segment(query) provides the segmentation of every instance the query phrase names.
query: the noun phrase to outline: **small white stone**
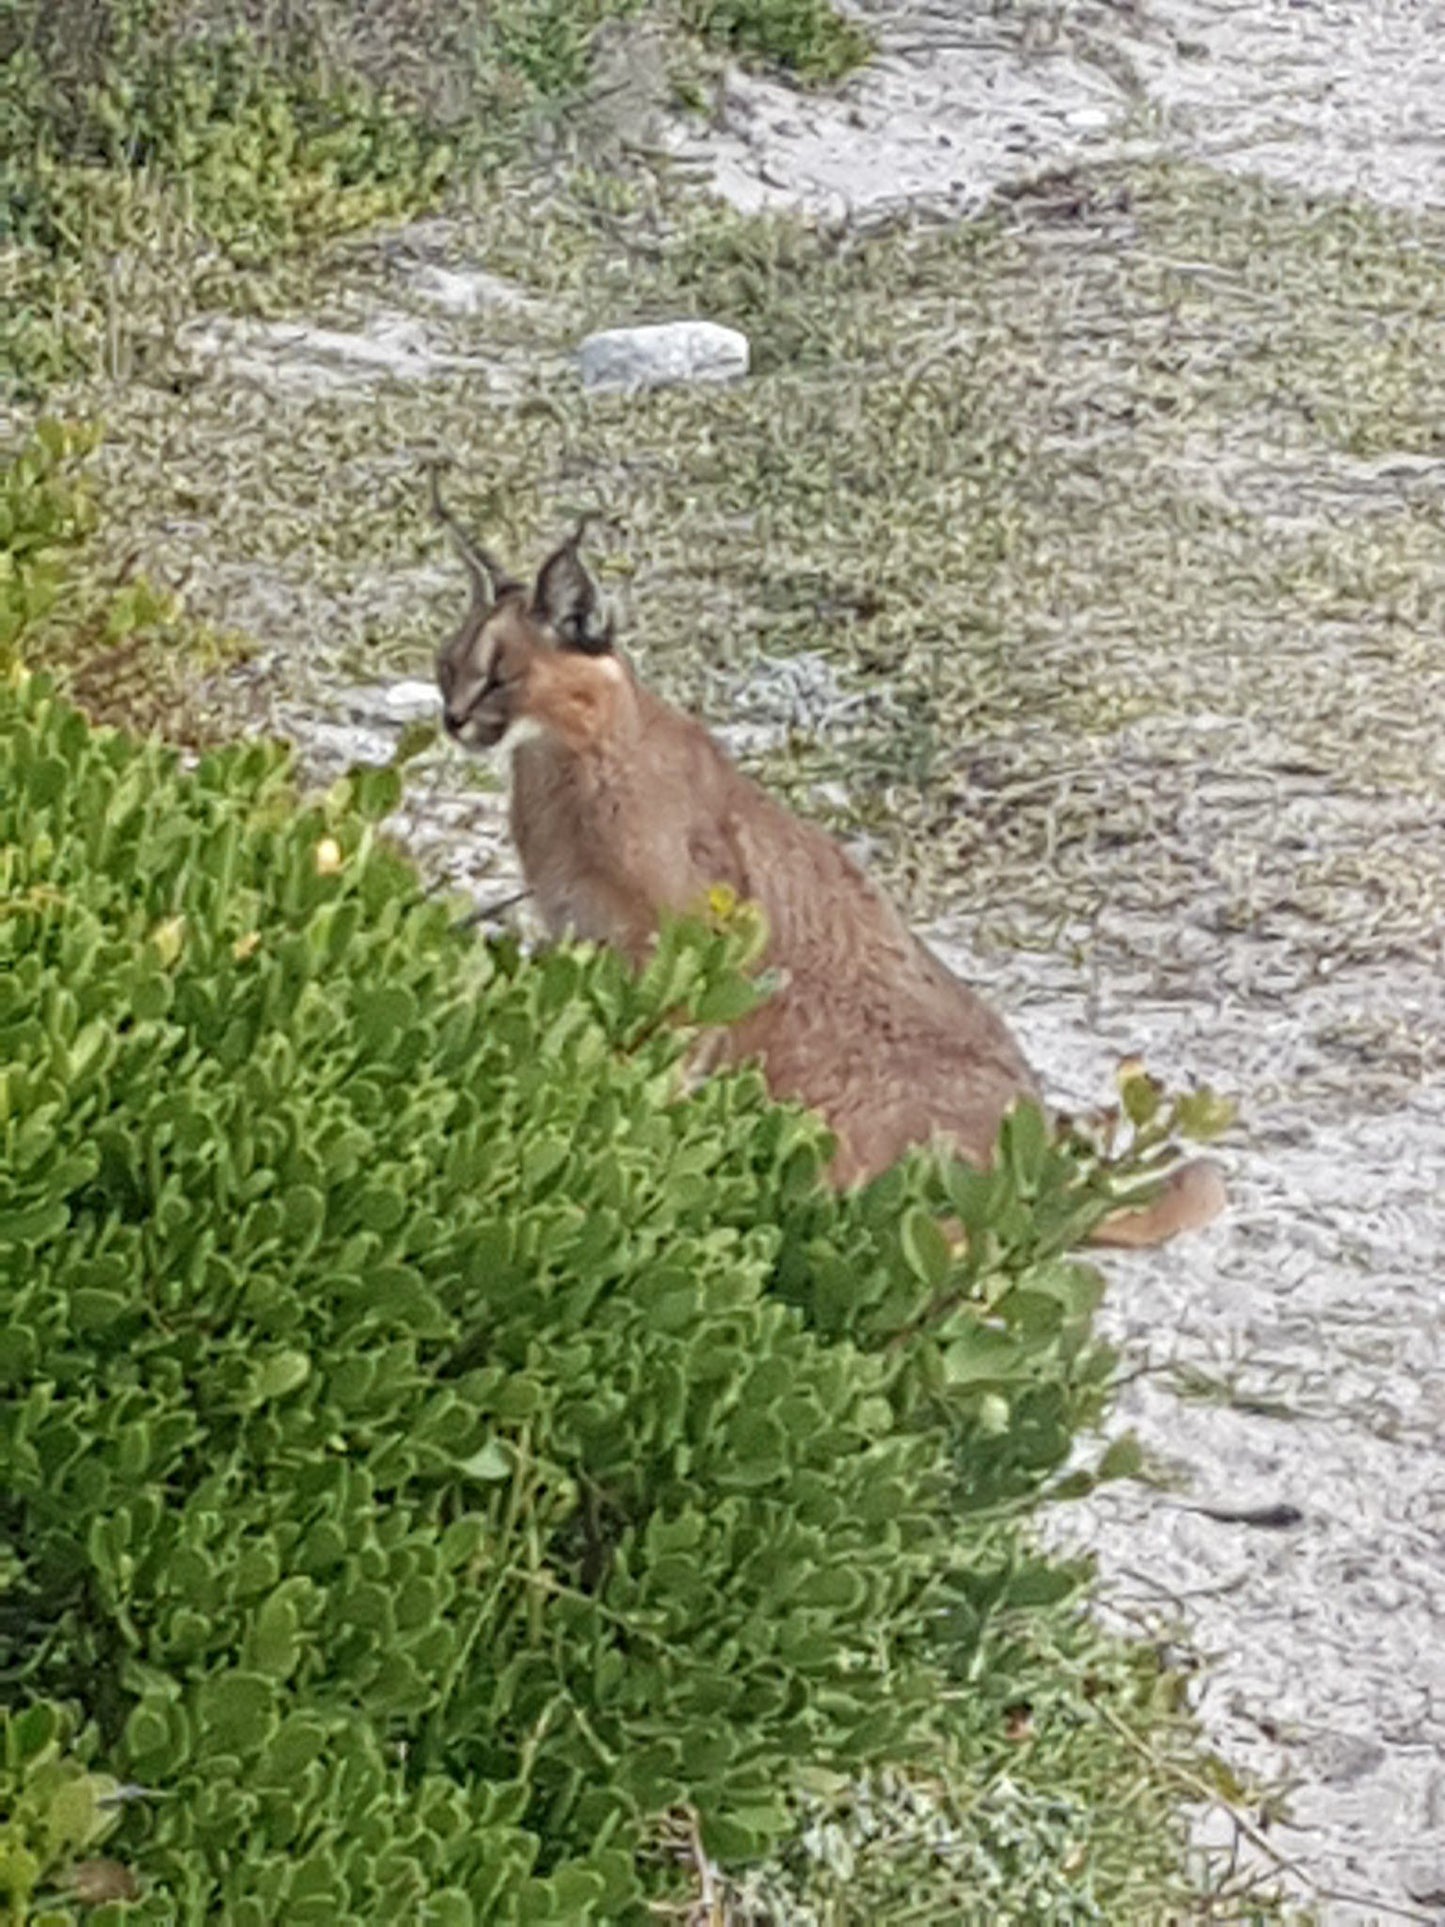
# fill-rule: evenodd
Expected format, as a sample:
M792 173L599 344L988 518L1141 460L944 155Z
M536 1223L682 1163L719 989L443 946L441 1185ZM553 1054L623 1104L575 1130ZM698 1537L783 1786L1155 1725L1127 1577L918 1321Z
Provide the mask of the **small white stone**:
M359 723L372 732L382 729L396 729L417 721L432 721L440 715L441 699L437 684L429 679L410 677L391 682L356 685L340 690L338 694L349 722L345 727Z
M432 719L438 712L440 701L437 685L434 681L417 678L404 678L377 691L378 708L388 719L403 722Z
M456 314L473 315L489 307L521 309L534 305L523 291L504 279L481 269L451 270L435 265L424 265L414 274L413 283L416 293L437 307Z
M394 740L376 729L310 718L295 730L303 755L328 764L355 765L388 763L394 751Z
M735 329L705 321L678 321L668 323L610 329L588 336L578 348L578 365L584 385L592 389L631 390L676 383L731 381L745 376L749 366L748 337Z

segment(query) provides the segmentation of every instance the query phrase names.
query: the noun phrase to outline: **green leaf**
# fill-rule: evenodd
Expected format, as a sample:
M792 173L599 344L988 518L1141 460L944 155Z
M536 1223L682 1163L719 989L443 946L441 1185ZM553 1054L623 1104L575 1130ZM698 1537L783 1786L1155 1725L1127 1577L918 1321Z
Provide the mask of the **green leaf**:
M60 1738L61 1724L56 1707L42 1701L33 1704L7 1720L5 1758L11 1769L19 1768L43 1755Z
M975 1323L942 1349L942 1363L946 1382L956 1385L1010 1378L1019 1372L1022 1356L1017 1342L1011 1334Z
M481 1551L486 1542L487 1533L486 1522L481 1514L468 1513L452 1521L442 1535L439 1550L440 1563L447 1569L465 1566ZM473 1475L487 1479L488 1475L485 1469L481 1474ZM500 1476L509 1476L510 1468Z
M85 1847L103 1827L103 1817L98 1806L98 1785L88 1775L71 1778L56 1788L50 1797L46 1815L47 1829L53 1842L73 1850Z
M299 1661L299 1616L291 1597L284 1588L271 1596L258 1613L248 1644L248 1660L256 1671L280 1679L288 1677Z
M172 980L165 974L148 966L140 966L134 979L130 994L130 1005L133 1015L142 1022L158 1021L170 1010L173 993Z
M978 1400L977 1423L980 1433L988 1437L1001 1438L1009 1432L1012 1416L1008 1400L996 1392L986 1392Z
M28 800L37 807L47 807L57 801L65 792L69 784L71 774L69 766L58 757L44 757L32 766L26 778Z
M1210 1142L1223 1135L1235 1122L1238 1107L1234 1100L1220 1096L1207 1087L1181 1095L1175 1102L1173 1119L1180 1134L1193 1141Z
M379 1233L386 1233L395 1229L403 1220L407 1211L407 1196L399 1185L389 1184L385 1185L377 1184L364 1189L357 1200L356 1209L359 1221L368 1230Z
M403 792L403 781L397 769L391 765L362 767L351 772L354 804L359 814L368 821L377 822L392 814L398 808Z
M1088 1566L1082 1562L1074 1565L1057 1564L1041 1559L1025 1562L1010 1577L1005 1596L1005 1604L1012 1609L1050 1607L1058 1604L1077 1593L1088 1577Z
M285 1786L295 1781L311 1763L322 1755L328 1743L327 1727L320 1718L292 1712L280 1725L267 1744L263 1770L273 1784Z
M1144 1450L1132 1430L1112 1440L1101 1458L1095 1474L1096 1482L1118 1479L1137 1479L1144 1471Z
M1124 1112L1136 1129L1143 1128L1153 1121L1160 1109L1163 1099L1162 1087L1134 1060L1129 1060L1120 1070L1118 1081L1120 1100Z
M265 1744L278 1725L274 1684L262 1674L238 1670L213 1675L197 1689L196 1711L204 1746L218 1753L234 1752L246 1756Z
M798 1606L835 1608L848 1612L855 1611L865 1595L863 1583L857 1572L841 1566L818 1570L803 1579L794 1592L793 1598Z
M399 770L406 764L428 751L439 739L440 731L435 721L417 719L405 724L391 758L390 767L394 770Z
M44 1198L26 1207L14 1208L0 1208L0 1248L7 1244L48 1243L64 1234L71 1216L66 1200Z
M123 1318L133 1309L132 1305L121 1293L87 1288L81 1288L72 1293L69 1303L70 1318L74 1329L80 1333L95 1333L103 1331Z
M477 1917L468 1896L459 1888L446 1888L428 1895L421 1918L422 1927L475 1927Z
M306 1354L292 1350L273 1353L258 1365L252 1376L252 1395L257 1402L264 1402L279 1399L296 1390L310 1377L311 1361Z
M693 1011L693 1020L700 1026L724 1026L738 1021L760 1006L764 999L763 994L747 979L739 975L729 975L711 982L699 995Z
M1065 1312L1058 1298L1052 1293L1018 1287L1007 1293L996 1302L995 1311L1021 1339L1036 1344L1053 1338L1061 1330Z
M540 1189L566 1163L571 1151L570 1140L559 1134L534 1139L526 1145L522 1154L522 1176L525 1187L530 1193Z
M36 421L32 431L37 442L52 462L60 462L69 451L70 435L66 424L56 418L46 416Z
M501 1481L512 1477L514 1469L511 1457L504 1446L498 1440L490 1440L477 1451L458 1463L458 1468L465 1476L485 1482Z
M131 1761L138 1762L161 1754L169 1749L171 1734L171 1725L164 1707L150 1700L144 1700L132 1709L125 1726L125 1747Z
M947 1239L934 1217L922 1207L911 1207L902 1219L899 1230L900 1241L904 1257L912 1273L933 1292L939 1291L946 1282L951 1268L952 1255Z
M392 1045L416 1023L418 1008L414 995L403 984L383 984L358 992L355 1005L355 1025L358 1037L374 1050L383 1050Z
M0 1324L0 1386L16 1384L33 1376L41 1345L35 1334L12 1323L8 1328Z
M1030 1200L1037 1195L1049 1153L1049 1130L1042 1109L1032 1100L1019 1100L1004 1118L1000 1132L1002 1158L1020 1197Z
M518 1423L534 1416L541 1410L544 1402L544 1392L536 1377L518 1373L509 1376L492 1397L490 1408L496 1417L510 1423Z
M323 1193L311 1185L299 1184L291 1187L282 1198L284 1234L292 1246L306 1248L320 1234L326 1215L326 1201Z
M979 1170L956 1159L950 1159L945 1166L945 1183L950 1203L964 1226L971 1257L976 1254L996 1209L999 1180L996 1172Z

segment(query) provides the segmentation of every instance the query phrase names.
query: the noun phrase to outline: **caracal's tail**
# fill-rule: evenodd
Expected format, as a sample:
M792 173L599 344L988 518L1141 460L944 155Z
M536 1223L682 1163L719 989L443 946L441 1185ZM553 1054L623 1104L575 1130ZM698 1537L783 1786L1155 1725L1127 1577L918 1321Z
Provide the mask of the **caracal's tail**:
M1144 1207L1119 1211L1103 1221L1092 1233L1088 1242L1101 1246L1137 1248L1162 1244L1182 1232L1198 1229L1220 1215L1227 1202L1227 1192L1220 1169L1209 1160L1193 1159L1172 1171L1162 1191Z

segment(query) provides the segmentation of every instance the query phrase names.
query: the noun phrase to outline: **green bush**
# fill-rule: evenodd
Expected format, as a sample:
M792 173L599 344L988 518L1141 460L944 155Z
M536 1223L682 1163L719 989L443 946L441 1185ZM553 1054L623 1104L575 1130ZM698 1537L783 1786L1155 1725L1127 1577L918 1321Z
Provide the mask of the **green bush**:
M749 1078L672 1102L677 1039L658 1019L685 994L720 1005L736 994L727 936L670 943L640 985L608 957L520 955L462 943L368 821L396 800L390 771L298 811L279 751L254 747L213 755L188 777L170 752L91 730L40 681L20 675L0 712L0 1114L4 1533L18 1568L0 1641L0 1669L40 1695L78 1699L99 1722L119 1772L167 1791L133 1845L155 1888L151 1917L401 1919L426 1896L436 1918L614 1918L638 1891L631 1853L650 1820L679 1805L697 1810L710 1851L744 1859L782 1836L790 1768L814 1760L853 1765L908 1750L941 1688L926 1634L949 1555L942 1439L899 1421L885 1361L816 1337L771 1291L785 1193L807 1194L820 1157L815 1126L764 1104Z
M1109 1646L1077 1617L1085 1569L1039 1557L1026 1530L1037 1497L1090 1483L1063 1463L1103 1403L1111 1358L1090 1334L1098 1277L1063 1254L1106 1204L1119 1172L1048 1141L1034 1112L1010 1119L991 1176L910 1162L861 1195L840 1199L818 1183L824 1134L740 1074L679 1094L685 1021L728 1021L759 994L742 973L759 940L747 910L720 899L668 936L640 982L607 956L474 943L379 836L400 787L394 770L359 772L322 797L297 798L281 748L229 748L185 769L175 752L96 729L25 668L71 606L91 506L69 462L85 438L53 428L13 464L0 491L0 611L12 664L0 689L0 1678L15 1709L0 1797L0 1892L13 1918L70 1919L72 1860L115 1824L114 1853L143 1879L139 1919L624 1920L690 1879L670 1842L690 1838L730 1869L769 1856L787 1891L834 1891L802 1842L860 1825L872 1773L893 1766L943 1786L956 1859L917 1838L866 1853L868 1919L886 1920L894 1862L909 1911L977 1891L1067 1891L1108 1911L1163 1892L1180 1867L1176 1796L1162 1768L1116 1812L1111 1787L1169 1727L1150 1655ZM1137 1132L1123 1168L1147 1167L1177 1115L1136 1078L1123 1093ZM99 1805L100 1771L150 1790L121 1809ZM1025 1701L1039 1731L1022 1752L1011 1730ZM960 1251L937 1228L948 1212L969 1229Z
M993 1533L960 1534L957 1512L1035 1491L1067 1454L1072 1425L1097 1407L1108 1358L1087 1340L1092 1274L1056 1259L967 1281L905 1191L929 1182L919 1170L841 1203L817 1189L821 1132L735 1076L678 1099L676 1009L721 1015L743 998L731 934L679 929L640 983L608 957L555 951L542 961L464 941L375 834L397 779L374 771L298 808L281 751L255 746L212 755L187 775L170 752L90 729L40 679L16 674L0 702L0 1273L1 1549L10 1579L0 1623L0 1672L38 1698L74 1702L98 1725L109 1769L165 1793L126 1821L125 1848L150 1883L141 1918L615 1920L673 1877L637 1854L667 1813L695 1811L709 1852L739 1863L784 1839L800 1768L854 1769L918 1754L995 1616L1051 1605L1079 1582ZM904 1332L939 1307L938 1335L864 1352L846 1336Z
M39 1927L71 1917L68 1911L30 1910L36 1890L67 1883L78 1892L77 1877L111 1864L80 1861L116 1826L120 1814L115 1783L92 1773L69 1747L65 1717L44 1701L32 1703L20 1714L0 1709L0 1919Z
M391 98L383 86L328 65L315 43L294 35L261 42L240 25L151 0L0 0L0 267L9 295L0 323L0 360L7 382L34 392L106 354L117 296L105 286L118 261L145 261L174 306L185 297L193 309L227 299L240 272L293 257L330 237L408 215L434 201L453 168L454 151L443 130Z
M34 56L18 55L11 64L0 101L13 141L6 169L9 239L60 255L125 243L134 196L125 183L137 176L178 192L193 230L240 262L262 261L315 239L401 215L432 197L450 166L450 149L368 86L297 62L281 64L242 33L221 38L140 40L116 49L115 62L73 99L64 98Z
M21 635L39 632L75 581L74 558L95 525L95 508L92 498L72 467L96 446L97 435L48 420L40 425L35 436L0 472L0 669L7 665Z
M683 17L696 32L735 53L781 66L805 81L834 81L862 63L871 51L870 39L863 29L840 14L827 0L683 0Z
M0 473L0 672L22 657L54 671L89 716L142 728L163 723L178 741L207 733L195 696L196 671L238 654L238 644L187 615L182 601L130 564L117 575L96 571L85 550L99 513L87 462L101 438L93 428L46 418Z

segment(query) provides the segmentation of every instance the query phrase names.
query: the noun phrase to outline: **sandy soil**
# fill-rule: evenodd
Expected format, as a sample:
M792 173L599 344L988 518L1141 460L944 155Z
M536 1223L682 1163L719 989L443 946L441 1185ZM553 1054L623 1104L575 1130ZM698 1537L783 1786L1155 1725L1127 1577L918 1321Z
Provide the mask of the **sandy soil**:
M836 97L806 99L772 80L736 75L727 89L721 126L702 137L676 136L678 148L712 168L716 187L739 206L790 205L856 218L922 202L966 213L1025 171L1121 146L1188 155L1227 169L1256 172L1310 191L1361 194L1392 206L1419 207L1445 202L1445 145L1439 137L1445 96L1445 7L1431 0L1081 0L1081 4L990 6L950 0L905 0L905 5L859 4L852 9L878 37L879 58Z

